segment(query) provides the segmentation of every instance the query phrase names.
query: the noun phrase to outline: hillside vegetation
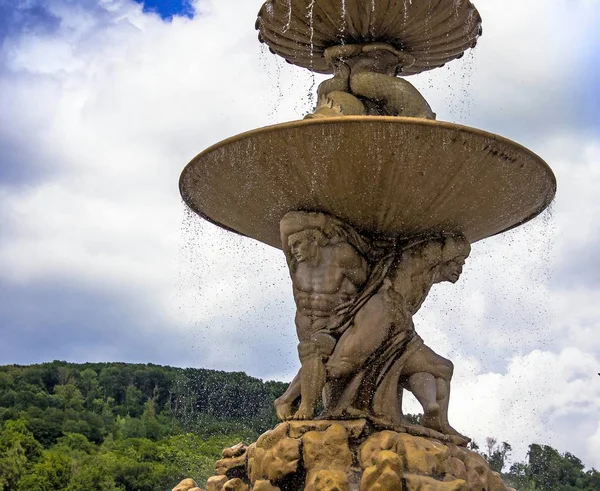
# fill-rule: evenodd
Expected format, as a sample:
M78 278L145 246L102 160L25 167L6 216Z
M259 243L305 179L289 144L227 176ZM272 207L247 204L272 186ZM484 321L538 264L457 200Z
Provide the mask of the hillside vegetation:
M166 490L185 477L192 477L203 483L213 472L213 467L223 448L241 441L249 443L277 423L272 403L288 386L280 382L265 382L242 373L230 373L201 369L184 369L151 365L112 363L74 364L56 361L51 363L29 366L0 366L0 491L149 491ZM600 473L593 469L586 472L579 458L567 453L561 454L549 446L531 444L527 462L512 464L503 477L520 491L555 491L600 490ZM511 446L489 438L482 453L496 470L506 468Z

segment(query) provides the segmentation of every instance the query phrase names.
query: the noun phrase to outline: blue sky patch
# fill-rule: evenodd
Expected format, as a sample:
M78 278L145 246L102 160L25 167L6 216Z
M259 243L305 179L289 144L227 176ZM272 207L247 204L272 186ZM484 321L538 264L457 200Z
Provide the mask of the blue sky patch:
M134 0L138 3L143 4L143 10L146 12L155 12L162 18L168 20L173 18L173 16L184 16L191 19L194 15L194 10L190 0Z

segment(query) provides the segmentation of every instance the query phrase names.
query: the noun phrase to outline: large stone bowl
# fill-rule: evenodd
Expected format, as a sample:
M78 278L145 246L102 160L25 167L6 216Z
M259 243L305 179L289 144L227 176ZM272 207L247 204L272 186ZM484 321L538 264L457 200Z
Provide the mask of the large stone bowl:
M404 238L431 233L461 233L472 243L510 229L535 217L550 204L556 192L556 180L548 165L539 157L519 144L487 132L450 123L413 118L361 116L296 121L262 128L232 137L214 145L196 156L185 168L180 179L180 192L187 205L202 217L224 228L280 248L279 220L290 210L322 211L337 216L366 235Z
M329 47L344 44L386 43L414 57L414 64L403 67L401 75L410 75L437 68L454 59L460 58L467 49L474 47L481 32L481 16L469 0L269 0L261 7L255 27L259 30L259 40L267 44L272 52L281 56L288 62L319 73L332 73L332 69L323 52Z

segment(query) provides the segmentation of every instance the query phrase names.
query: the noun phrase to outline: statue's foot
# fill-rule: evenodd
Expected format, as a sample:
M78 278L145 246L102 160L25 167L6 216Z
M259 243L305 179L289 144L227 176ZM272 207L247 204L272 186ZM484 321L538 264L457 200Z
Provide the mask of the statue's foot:
M399 426L394 424L390 418L380 415L369 415L367 416L366 416L371 423L381 428L385 428L388 429L397 426Z
M279 398L274 401L274 405L276 412L277 417L282 421L285 421L291 419L293 415L293 409L292 404Z
M422 425L426 427L437 431L441 433L444 433L442 424L440 420L440 411L441 409L439 403L432 403L425 408L422 423Z
M296 412L290 419L297 420L309 420L313 419L314 415L314 409L312 408L307 408L302 406L302 403L299 408Z
M471 440L470 438L462 434L455 429L449 424L448 423L444 423L443 425L442 423L442 428L441 432L444 434L459 438L460 439L465 441L465 444L470 442Z
M343 409L338 409L334 411L325 411L314 419L321 420L334 420L332 419L342 420L365 419L371 417L364 411L350 406Z
M355 419L367 418L367 414L365 411L349 406L344 411L344 415L346 418Z

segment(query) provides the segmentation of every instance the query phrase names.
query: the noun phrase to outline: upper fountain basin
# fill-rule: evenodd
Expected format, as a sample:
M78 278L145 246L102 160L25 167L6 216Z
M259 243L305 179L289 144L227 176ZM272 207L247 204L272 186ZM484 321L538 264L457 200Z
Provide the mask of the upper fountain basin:
M401 75L410 75L437 68L454 59L460 58L467 49L474 47L481 32L481 16L469 0L268 0L259 11L256 27L259 31L259 40L267 44L272 52L281 56L291 63L319 73L332 73L332 69L323 52L331 46L351 44L385 43L414 57L414 62L409 66L403 67Z

